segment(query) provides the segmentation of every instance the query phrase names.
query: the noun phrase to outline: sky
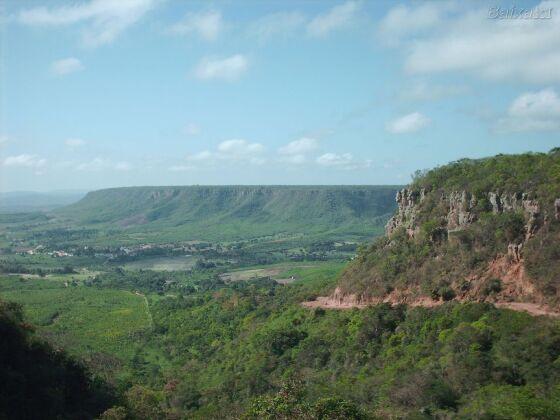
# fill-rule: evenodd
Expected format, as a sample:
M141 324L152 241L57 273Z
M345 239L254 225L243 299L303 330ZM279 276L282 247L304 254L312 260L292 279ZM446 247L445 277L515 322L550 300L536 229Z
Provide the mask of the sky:
M290 184L406 184L416 170L435 167L464 157L477 158L501 153L544 152L560 145L560 1L469 1L401 2L393 1L255 1L95 0L71 1L0 0L0 191L90 190L109 187L141 185Z

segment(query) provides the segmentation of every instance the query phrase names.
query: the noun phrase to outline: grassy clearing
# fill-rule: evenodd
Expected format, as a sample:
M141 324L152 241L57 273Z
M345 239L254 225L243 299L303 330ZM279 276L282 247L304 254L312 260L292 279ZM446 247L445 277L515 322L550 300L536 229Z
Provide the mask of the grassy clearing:
M124 264L124 268L128 270L138 270L143 269L143 270L166 271L181 271L191 269L195 265L198 258L194 256L177 256L175 257L162 257L144 258L140 260L131 262Z
M319 273L323 273L332 271L337 272L346 264L345 262L331 261L323 261L309 262L304 262L282 263L263 266L255 266L227 272L222 274L221 277L225 282L245 281L265 277L269 277L279 282L286 283L294 281L309 279Z

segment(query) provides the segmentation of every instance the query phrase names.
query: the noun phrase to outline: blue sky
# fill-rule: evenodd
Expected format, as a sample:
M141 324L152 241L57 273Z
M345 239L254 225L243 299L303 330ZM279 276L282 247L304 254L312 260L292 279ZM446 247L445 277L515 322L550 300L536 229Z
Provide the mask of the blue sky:
M2 1L1 19L2 39L0 102L0 187L1 191L83 189L138 185L231 184L406 184L413 172L461 158L530 151L547 151L560 143L560 1L488 3L484 2L306 1L192 1L154 0L18 1Z

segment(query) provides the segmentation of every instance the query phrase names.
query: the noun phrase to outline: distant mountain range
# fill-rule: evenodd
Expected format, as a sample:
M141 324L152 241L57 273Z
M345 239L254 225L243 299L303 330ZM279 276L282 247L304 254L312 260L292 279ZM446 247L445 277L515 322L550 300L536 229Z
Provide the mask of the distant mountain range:
M367 237L381 232L385 223L396 208L394 198L399 186L184 186L180 187L135 187L104 189L88 193L83 199L71 205L55 210L52 215L73 225L86 226L131 232L155 233L173 239L204 239L217 238L224 239L247 238L281 233L296 234L312 234L337 233Z

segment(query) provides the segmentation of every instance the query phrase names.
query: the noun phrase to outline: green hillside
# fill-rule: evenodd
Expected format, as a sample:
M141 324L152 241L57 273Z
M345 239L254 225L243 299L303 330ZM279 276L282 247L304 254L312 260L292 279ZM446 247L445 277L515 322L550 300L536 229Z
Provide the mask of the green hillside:
M181 187L137 187L109 189L90 192L79 202L55 211L56 216L82 226L93 226L129 232L156 232L170 239L235 239L283 233L296 234L315 234L336 233L366 237L378 232L395 208L394 195L398 188L394 186L185 186Z
M32 325L25 321L21 307L17 304L0 300L0 334L2 338L0 349L0 418L5 419L84 419L95 418L115 402L115 398L104 383L91 377L91 373L86 370L83 365L59 348L55 348L34 336Z
M378 240L360 254L347 268L340 281L340 289L343 294L353 294L365 299L378 297L410 300L425 297L436 300L484 300L494 302L529 302L557 307L560 298L560 149L556 148L547 153L530 153L518 155L502 155L478 160L464 159L417 175L412 184L397 195L398 209L388 225L388 235Z

